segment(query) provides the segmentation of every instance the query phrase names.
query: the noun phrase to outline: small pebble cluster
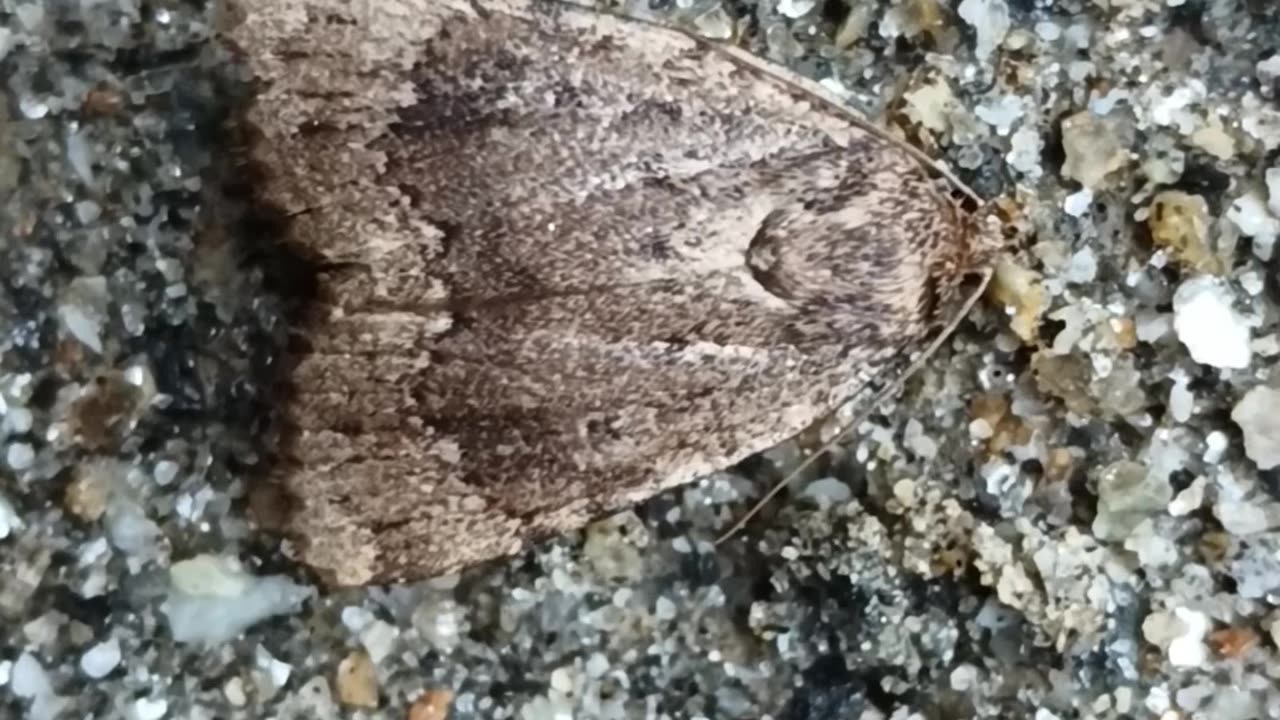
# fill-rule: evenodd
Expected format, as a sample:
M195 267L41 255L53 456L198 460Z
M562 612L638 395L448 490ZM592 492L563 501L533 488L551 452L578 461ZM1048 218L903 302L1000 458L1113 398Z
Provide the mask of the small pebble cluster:
M1280 717L1280 256L1280 13L1258 0L618 0L609 6L741 45L818 80L854 107L945 162L992 202L1017 239L974 315L895 401L856 418L856 438L805 474L744 533L717 547L712 540L804 455L795 443L500 562L412 585L325 592L289 559L289 547L253 529L246 507L254 479L270 462L273 395L285 342L288 290L273 285L273 226L255 217L231 150L251 81L214 33L225 7L172 0L0 0L0 601L0 717L149 719L380 718L907 720L970 718L1225 720Z

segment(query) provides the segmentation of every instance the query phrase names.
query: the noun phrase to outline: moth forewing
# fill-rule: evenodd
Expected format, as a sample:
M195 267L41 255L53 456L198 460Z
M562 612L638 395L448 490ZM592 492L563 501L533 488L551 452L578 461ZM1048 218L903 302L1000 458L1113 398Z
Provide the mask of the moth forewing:
M340 0L255 0L230 34L265 85L248 117L265 138L252 152L267 173L261 196L296 215L287 241L320 261L319 291L303 325L284 416L290 429L274 479L296 503L281 529L299 541L301 558L338 586L425 577L490 559L763 451L793 436L935 337L952 293L981 256L972 223L936 185L940 173L961 193L975 197L942 168L846 109L820 86L734 48L721 47L670 28L543 1L483 0L437 4L390 0L361 15Z

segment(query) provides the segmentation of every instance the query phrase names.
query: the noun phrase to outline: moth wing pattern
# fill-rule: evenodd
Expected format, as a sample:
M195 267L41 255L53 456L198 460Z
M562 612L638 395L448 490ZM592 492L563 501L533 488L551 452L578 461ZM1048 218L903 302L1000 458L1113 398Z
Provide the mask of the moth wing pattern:
M591 519L728 466L790 438L858 392L875 375L922 343L940 324L958 277L973 263L973 228L922 159L821 97L805 81L671 29L543 0L393 0L354 6L340 0L255 0L229 34L263 84L248 118L261 134L254 159L270 172L262 190L268 200L294 216L288 238L324 267L292 371L287 420L293 427L277 475L296 505L282 528L299 542L301 558L335 586L429 577L517 551L527 541L581 526Z

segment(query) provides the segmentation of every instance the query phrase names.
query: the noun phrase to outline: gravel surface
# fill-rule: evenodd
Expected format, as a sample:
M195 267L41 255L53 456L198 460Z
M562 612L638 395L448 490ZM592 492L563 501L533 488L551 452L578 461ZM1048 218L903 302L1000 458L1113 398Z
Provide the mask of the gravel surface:
M0 718L278 718L775 718L779 720L959 718L1280 718L1280 394L1276 241L1280 226L1280 17L1266 0L773 0L628 2L628 12L669 17L711 37L730 38L817 79L938 157L1000 206L1024 240L998 272L987 302L902 393L861 422L856 439L798 482L743 534L718 548L710 542L802 454L794 444L504 561L416 585L325 593L247 518L248 490L271 458L271 413L291 297L274 272L273 225L246 208L252 184L230 153L249 79L213 37L217 7L194 0L0 0L0 670Z

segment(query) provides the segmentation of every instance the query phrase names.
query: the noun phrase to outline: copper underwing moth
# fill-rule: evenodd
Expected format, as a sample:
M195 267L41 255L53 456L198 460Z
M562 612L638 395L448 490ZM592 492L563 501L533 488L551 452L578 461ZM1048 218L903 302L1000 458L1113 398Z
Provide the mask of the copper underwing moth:
M253 157L264 169L263 197L293 218L287 239L317 266L319 290L293 349L286 441L276 480L292 502L280 524L306 563L335 586L415 579L447 572L502 555L743 460L796 435L937 335L965 301L963 277L988 265L998 244L980 212L967 210L953 196L967 191L922 155L874 128L813 83L739 50L701 40L677 30L547 0L257 0L244 4L228 34L262 84L248 118L260 134Z

